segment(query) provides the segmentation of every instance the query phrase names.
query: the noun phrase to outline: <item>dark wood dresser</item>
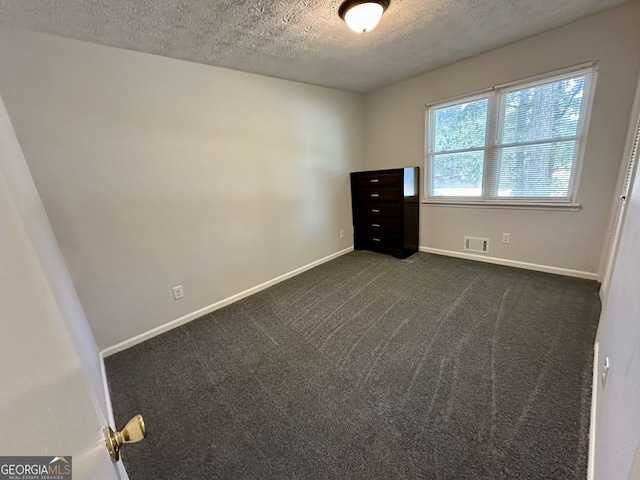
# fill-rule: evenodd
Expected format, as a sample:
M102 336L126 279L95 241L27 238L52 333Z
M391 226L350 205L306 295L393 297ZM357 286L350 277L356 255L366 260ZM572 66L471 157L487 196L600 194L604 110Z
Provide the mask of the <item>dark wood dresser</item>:
M414 167L351 173L351 183L354 236L354 249L359 250L368 250L391 254L399 258L404 258L418 251L419 221L419 167Z

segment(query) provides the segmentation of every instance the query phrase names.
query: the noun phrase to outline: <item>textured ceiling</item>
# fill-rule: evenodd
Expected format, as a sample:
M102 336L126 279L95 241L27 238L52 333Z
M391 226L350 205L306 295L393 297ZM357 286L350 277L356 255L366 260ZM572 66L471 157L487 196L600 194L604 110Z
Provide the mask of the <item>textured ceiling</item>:
M226 0L0 0L0 24L101 44L308 83L358 92L366 92L498 47L567 23L573 20L629 2L627 0L393 0L376 29L365 34L357 34L348 29L336 13L342 0L294 0L288 1Z

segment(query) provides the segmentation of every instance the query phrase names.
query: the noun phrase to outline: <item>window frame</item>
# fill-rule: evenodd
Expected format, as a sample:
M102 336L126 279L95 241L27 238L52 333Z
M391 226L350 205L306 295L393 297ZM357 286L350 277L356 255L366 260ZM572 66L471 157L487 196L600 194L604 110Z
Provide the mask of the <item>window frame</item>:
M526 208L580 210L580 206L577 202L579 185L590 121L598 70L598 62L590 62L534 76L462 95L425 105L425 161L423 198L422 203L455 206L466 206L504 208ZM508 144L497 143L504 123L504 107L503 102L509 92L520 90L561 80L565 77L570 77L585 72L585 82L580 109L580 118L576 135L567 137L566 141L575 141L574 161L572 163L569 194L565 197L498 197L495 191L489 192L489 187L497 185L496 179L499 171L492 159L495 152ZM484 98L488 99L484 146L437 152L433 151L435 140L435 115L438 110L463 103L473 102ZM481 196L435 196L431 194L432 163L436 155L444 153L458 153L484 150L483 171L481 185ZM529 142L517 142L507 145L532 144L543 144L552 139L542 139ZM562 137L558 137L554 142L560 142Z

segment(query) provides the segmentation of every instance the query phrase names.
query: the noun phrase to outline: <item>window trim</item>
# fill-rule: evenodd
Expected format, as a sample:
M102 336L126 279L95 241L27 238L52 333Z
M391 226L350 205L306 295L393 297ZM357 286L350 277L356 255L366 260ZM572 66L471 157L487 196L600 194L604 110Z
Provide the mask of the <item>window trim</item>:
M463 206L493 208L526 208L550 210L579 211L581 207L577 200L585 150L598 73L598 61L591 61L502 84L442 100L425 104L424 175L424 184L421 203L438 206ZM576 136L530 141L531 144L541 144L546 142L575 141L576 151L572 168L571 192L568 198L532 197L510 197L502 199L491 196L487 193L491 182L490 171L491 152L499 148L504 148L510 144L498 144L498 133L502 119L500 114L501 102L500 93L506 90L515 90L538 84L543 84L545 80L557 77L569 76L574 73L591 69L585 89L584 98L588 100L581 103L582 130ZM430 180L433 154L430 149L435 140L435 129L430 128L434 123L436 110L431 107L444 108L458 104L472 102L486 97L488 101L487 120L484 146L449 151L445 153L461 153L467 151L485 151L484 157L481 196L430 196L431 185ZM525 145L530 142L521 142L513 145Z

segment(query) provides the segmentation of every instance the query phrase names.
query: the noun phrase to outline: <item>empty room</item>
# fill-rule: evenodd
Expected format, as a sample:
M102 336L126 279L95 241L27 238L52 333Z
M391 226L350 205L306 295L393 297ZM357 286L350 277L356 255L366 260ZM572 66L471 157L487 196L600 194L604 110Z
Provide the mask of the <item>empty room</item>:
M526 1L375 0L251 1L0 0L0 439L0 478L151 479L277 478L640 480L640 195L636 168L640 137L640 0Z

